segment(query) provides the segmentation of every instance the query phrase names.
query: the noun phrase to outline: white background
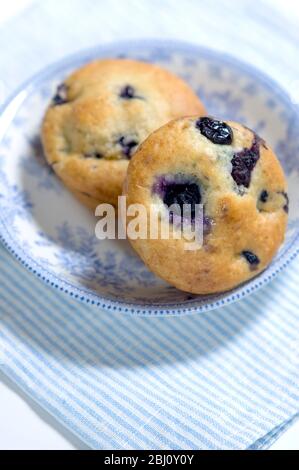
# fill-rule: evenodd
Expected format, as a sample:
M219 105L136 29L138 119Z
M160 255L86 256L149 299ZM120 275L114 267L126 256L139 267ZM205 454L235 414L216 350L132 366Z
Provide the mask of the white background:
M69 432L47 413L30 399L23 394L15 385L0 373L0 449L31 449L35 450L42 449L63 449L67 450L76 449L84 449L87 447L83 443ZM270 449L277 450L288 450L295 449L299 450L299 419L275 443ZM31 0L0 0L0 25L16 14L17 14L34 2ZM269 4L275 4L283 7L281 11L291 10L293 17L296 16L299 24L299 3L292 0L267 0Z

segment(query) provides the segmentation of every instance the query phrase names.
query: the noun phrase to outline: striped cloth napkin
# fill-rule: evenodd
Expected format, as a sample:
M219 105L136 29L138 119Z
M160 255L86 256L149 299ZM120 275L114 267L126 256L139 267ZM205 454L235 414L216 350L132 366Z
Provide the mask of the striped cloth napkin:
M295 261L282 275L247 299L215 311L179 318L141 318L105 312L73 301L66 296L50 289L26 271L4 249L0 247L0 345L1 371L8 376L26 393L89 446L95 449L256 449L268 447L299 413L299 302L297 293L299 281L299 261ZM46 0L36 4L0 30L0 42L6 46L1 50L0 64L3 95L9 93L24 79L50 62L78 49L113 39L146 36L177 37L228 50L251 61L264 68L278 80L286 80L284 65L289 60L288 79L292 81L296 71L291 58L297 46L292 43L297 30L289 26L286 34L274 9L271 14L271 26L267 21L267 2L259 2L255 8L250 1L232 2L227 0L206 2L191 1L185 2L136 1ZM275 28L276 34L263 50L255 44L256 38L269 37L267 28ZM275 54L275 44L279 42L279 33L286 41L281 43L279 58ZM246 34L254 23L259 34Z

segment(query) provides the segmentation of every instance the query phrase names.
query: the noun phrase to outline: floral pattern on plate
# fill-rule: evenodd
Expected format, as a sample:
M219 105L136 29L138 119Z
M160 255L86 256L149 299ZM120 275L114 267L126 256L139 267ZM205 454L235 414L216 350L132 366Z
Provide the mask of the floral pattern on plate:
M231 58L199 47L173 42L146 41L137 43L123 43L82 53L52 66L34 78L16 94L4 108L0 120L0 235L5 245L25 266L50 285L66 292L71 296L103 308L143 314L177 314L212 309L244 297L270 280L290 262L298 252L299 214L299 194L297 189L299 184L298 156L299 152L299 114L287 95L273 82L259 72ZM244 123L261 134L276 151L285 169L289 183L290 207L290 221L285 243L271 265L261 275L231 292L210 296L195 296L178 291L150 273L125 241L97 240L94 231L97 220L85 207L81 206L63 186L45 161L39 136L40 125L44 111L57 85L72 70L92 59L108 56L127 57L154 62L173 71L189 82L203 100L210 114L219 118L236 120Z

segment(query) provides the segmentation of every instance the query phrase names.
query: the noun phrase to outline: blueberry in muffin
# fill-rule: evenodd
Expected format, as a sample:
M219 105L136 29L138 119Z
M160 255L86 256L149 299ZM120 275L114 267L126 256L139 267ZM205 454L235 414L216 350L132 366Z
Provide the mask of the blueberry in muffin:
M285 177L279 161L269 146L251 130L237 122L222 122L211 117L187 117L174 120L154 132L140 145L129 164L124 190L128 205L137 203L145 205L149 224L149 214L153 206L166 214L173 202L180 206L187 203L191 206L191 224L196 204L203 204L203 243L198 245L198 250L186 251L186 239L171 236L167 239L130 239L133 247L150 269L159 276L181 290L197 294L208 294L230 290L261 272L270 262L284 239L287 224L288 200ZM180 228L176 223L182 213L162 219L162 223L172 224L172 235Z
M42 139L46 157L49 163L68 188L90 207L94 207L101 202L116 204L121 191L129 161L140 143L153 131L173 119L186 115L204 114L204 108L200 100L184 81L171 73L155 65L127 59L106 59L92 62L77 70L58 87L44 118L42 129Z

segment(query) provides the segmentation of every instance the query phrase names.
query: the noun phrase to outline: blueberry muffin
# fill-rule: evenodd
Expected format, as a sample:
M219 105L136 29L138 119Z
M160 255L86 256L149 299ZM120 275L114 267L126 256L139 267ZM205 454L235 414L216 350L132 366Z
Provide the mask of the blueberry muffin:
M128 163L140 143L153 131L172 119L186 115L204 114L204 106L187 84L173 74L154 65L138 61L122 59L95 60L76 71L59 86L46 113L42 128L42 139L46 157L49 163L68 188L88 206L94 207L101 202L116 204L117 198L121 193Z
M181 290L197 294L208 294L229 290L258 274L268 265L283 241L287 225L288 201L285 176L278 160L265 141L248 128L235 122L222 122L210 117L187 117L172 121L151 134L139 147L129 165L124 191L127 196L127 204L143 204L146 208L146 219L149 227L150 209L159 210L161 223L172 226L169 239L150 239L148 227L147 238L130 240L134 248L149 268L159 276ZM174 236L180 227L169 214L169 208L173 203L178 205L189 204L191 209L190 225L194 222L196 204L202 204L202 226L203 240L195 250L188 250L188 242L183 238L178 239Z

